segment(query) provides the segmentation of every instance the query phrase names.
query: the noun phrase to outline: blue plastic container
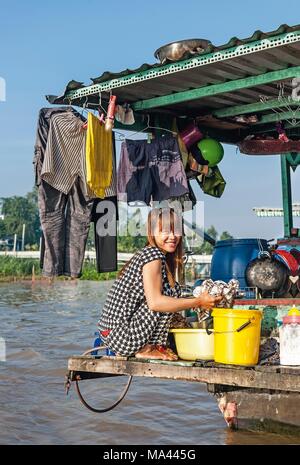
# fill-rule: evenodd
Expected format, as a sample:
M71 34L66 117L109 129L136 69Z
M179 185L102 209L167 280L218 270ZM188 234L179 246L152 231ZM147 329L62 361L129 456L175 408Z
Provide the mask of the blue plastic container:
M216 280L222 280L226 282L233 278L238 280L241 288L247 287L245 276L245 271L247 266L250 261L258 257L259 252L262 250L268 250L268 245L267 241L263 239L248 238L246 239L233 239L218 241L215 246L212 258L211 269L211 279Z

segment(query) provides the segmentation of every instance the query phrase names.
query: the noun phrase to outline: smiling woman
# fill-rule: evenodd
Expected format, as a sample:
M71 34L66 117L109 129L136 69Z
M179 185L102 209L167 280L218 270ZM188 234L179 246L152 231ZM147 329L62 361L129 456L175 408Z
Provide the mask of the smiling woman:
M147 244L142 250L138 251L123 268L107 296L99 322L99 328L103 341L108 347L119 355L153 359L176 360L177 356L171 349L167 348L168 331L173 314L189 308L202 307L210 310L218 300L205 293L199 297L191 298L182 298L179 284L175 279L182 265L182 242L181 221L173 209L153 209L148 216Z

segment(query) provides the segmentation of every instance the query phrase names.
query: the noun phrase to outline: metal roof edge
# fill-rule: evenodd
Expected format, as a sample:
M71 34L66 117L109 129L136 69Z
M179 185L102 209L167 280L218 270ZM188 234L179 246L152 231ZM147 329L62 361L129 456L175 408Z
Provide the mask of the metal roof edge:
M114 89L139 82L155 78L160 76L167 75L194 68L200 67L205 65L243 56L260 51L278 47L288 44L300 41L300 25L299 29L262 39L240 45L212 53L201 55L181 61L166 64L166 65L152 67L148 70L127 75L100 83L88 86L75 90L71 90L67 89L64 98L73 100L100 92L108 92Z

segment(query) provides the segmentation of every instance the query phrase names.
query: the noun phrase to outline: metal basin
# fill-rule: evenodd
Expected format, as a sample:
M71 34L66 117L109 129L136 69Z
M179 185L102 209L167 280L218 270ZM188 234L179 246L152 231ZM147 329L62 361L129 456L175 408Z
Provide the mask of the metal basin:
M155 51L154 56L163 64L168 60L172 61L176 61L181 59L191 54L199 54L204 52L208 47L213 45L210 41L203 39L191 39L187 40L183 40L167 44L159 48Z

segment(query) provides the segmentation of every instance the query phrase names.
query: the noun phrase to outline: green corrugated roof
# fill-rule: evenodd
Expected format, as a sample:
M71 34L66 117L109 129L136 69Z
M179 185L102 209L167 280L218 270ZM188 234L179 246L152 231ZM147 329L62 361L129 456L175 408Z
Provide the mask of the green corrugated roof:
M64 100L66 96L70 91L74 91L98 84L108 83L114 80L131 76L162 68L167 70L170 65L178 64L188 61L186 56L184 61L170 62L162 66L160 63L150 64L145 63L135 69L126 69L117 73L113 73L109 71L105 71L99 77L91 78L92 84L85 85L83 82L72 80L68 83L62 96L59 97L51 95L46 96L49 102L57 104L66 103ZM260 41L284 34L300 30L300 25L289 26L285 24L279 26L276 30L265 32L258 30L253 33L250 37L242 39L233 36L227 43L217 46L211 44L202 52L198 56L215 55L231 48L235 48L252 43L253 42ZM195 59L197 55L191 55L191 59ZM126 100L133 101L132 97L130 97ZM226 70L222 72L226 77ZM260 66L258 62L257 66L258 70ZM111 88L115 88L112 84ZM76 103L80 105L80 101ZM252 65L249 65L249 70Z
M279 83L284 84L287 95L291 94L291 80L295 77L300 77L300 25L291 26L281 25L278 29L268 32L256 31L247 39L232 38L225 44L218 46L211 45L200 54L190 56L178 61L161 64L145 64L134 70L127 69L117 73L105 72L98 77L92 79L92 83L86 86L81 82L72 80L68 84L62 96L47 96L48 102L56 104L71 104L81 106L86 103L99 104L99 92L104 102L108 99L110 91L116 95L118 103L129 102L136 113L167 113L178 116L200 117L202 127L207 128L211 131L218 130L222 131L223 140L235 143L250 131L274 130L275 123L278 118L272 107L277 100L279 91L278 87ZM256 125L251 125L247 128L242 124L233 123L232 116L240 114L258 113L260 119ZM291 113L285 112L282 116L286 121L291 117ZM268 102L265 106L261 102L261 96L265 96Z

